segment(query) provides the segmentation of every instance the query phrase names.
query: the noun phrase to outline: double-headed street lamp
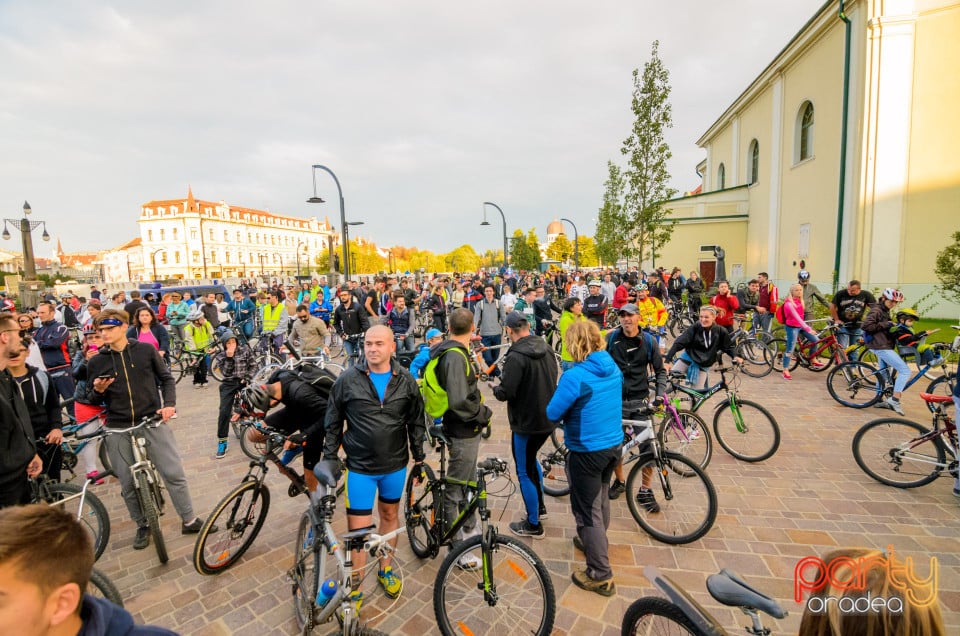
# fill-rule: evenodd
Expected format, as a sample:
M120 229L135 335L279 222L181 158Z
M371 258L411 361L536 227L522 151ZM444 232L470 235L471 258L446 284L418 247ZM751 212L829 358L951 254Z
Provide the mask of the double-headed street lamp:
M575 261L575 271L579 271L579 258L578 235L578 231L576 226L571 220L564 218L559 219L568 223L573 227L574 233L574 247L575 251L574 255Z
M508 261L507 238L507 226L504 214L501 208L497 205L491 202L484 202L483 206L491 206L498 210L502 218L503 224L503 263L504 267L507 267ZM484 219L480 226L487 226L491 225L486 219L486 212L484 207Z
M361 225L364 222L356 222L348 223L345 218L345 212L344 199L341 186L338 179L332 170L322 165L317 164L312 166L313 186L314 195L307 200L308 203L324 203L325 201L317 194L316 181L316 170L322 170L328 173L333 179L336 185L338 192L342 238L343 243L342 248L342 260L345 278L349 279L351 272L351 264L349 242L349 225Z
M3 240L9 240L11 236L7 225L12 225L22 233L22 247L24 263L24 275L26 280L36 280L36 270L32 242L32 231L38 227L43 226L44 230L42 236L43 241L51 240L44 221L32 221L27 217L33 212L29 204L26 200L23 205L24 218L20 219L4 219L4 229L2 235Z

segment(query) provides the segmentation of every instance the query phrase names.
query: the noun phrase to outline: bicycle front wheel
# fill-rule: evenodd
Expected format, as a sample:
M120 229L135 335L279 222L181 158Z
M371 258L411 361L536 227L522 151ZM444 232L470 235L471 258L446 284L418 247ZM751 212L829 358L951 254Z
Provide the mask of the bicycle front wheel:
M245 481L238 486L219 503L203 525L194 548L193 559L195 568L200 574L209 575L221 573L235 564L250 547L260 531L268 513L270 501L269 489L258 481ZM220 531L214 535L210 532L214 525L220 525Z
M885 381L883 375L870 365L862 362L850 362L835 367L829 371L826 379L828 391L835 400L842 405L853 408L865 408L873 405L880 401L885 387Z
M329 356L332 358L339 358L343 353L343 344L341 339L337 333L330 331L328 338L328 342Z
M697 636L701 632L692 621L674 604L665 599L657 597L643 597L633 602L629 607L623 618L621 629L621 636L638 636L652 634L668 636L673 635L687 635Z
M689 543L702 537L713 527L718 511L716 490L706 473L688 457L665 451L660 459L649 453L639 458L627 478L626 495L630 512L641 528L657 540L672 545Z
M301 514L294 550L295 558L293 567L290 572L295 613L298 625L302 629L307 622L312 616L316 601L318 581L317 573L322 571L319 565L320 554L323 550L313 550L314 535L309 515L306 511Z
M570 486L566 470L566 464L568 452L562 441L559 448L547 451L542 448L538 459L542 474L542 487L545 494L555 497L560 497L568 495L570 491Z
M547 568L537 554L524 543L508 537L494 535L494 544L488 555L482 553L481 536L476 536L461 543L451 550L439 568L435 582L433 599L435 615L441 633L447 636L458 634L524 634L545 636L551 633L555 617L556 603L553 585ZM459 559L468 555L481 556L485 566L469 570L461 569ZM485 578L489 584L489 591L485 591L486 587Z
M436 542L432 534L432 530L438 509L438 503L435 490L431 487L435 479L435 473L429 465L423 464L423 473L415 476L412 471L408 474L405 487L404 510L406 529L411 548L420 559L436 556Z
M751 377L758 378L764 377L770 373L773 369L773 363L776 352L760 341L754 338L748 338L740 343L737 348L737 353L744 361L742 368L743 372Z
M42 491L44 501L50 505L59 506L78 519L91 535L95 559L99 559L105 550L109 540L111 529L109 515L104 505L89 489L83 497L83 503L81 507L82 487L74 484L60 483L49 483Z
M714 432L718 442L727 452L737 459L748 462L758 462L769 458L776 452L780 444L781 436L779 426L771 413L757 403L737 398L734 403L726 399L717 406L713 421Z
M102 572L95 568L92 568L88 586L86 592L96 597L103 598L123 608L123 600L118 590L109 578Z
M137 494L142 511L147 522L156 552L161 563L166 564L169 559L160 524L159 513L152 494L152 488L144 472L137 472L136 477Z
M853 439L852 448L855 460L862 470L880 483L899 488L914 488L930 483L939 476L945 463L946 451L939 437L931 440L917 441L931 430L909 420L897 418L885 418L869 422L859 429Z
M957 380L957 375L950 373L934 380L927 386L926 393L935 395L946 396L951 396ZM934 412L936 408L936 404L931 402L925 402L926 405L930 412Z
M662 449L688 457L700 467L705 469L709 463L712 455L712 438L707 426L700 416L690 411L678 410L677 414L679 419L675 421L668 410L659 426L658 433L658 441ZM684 476L691 476L682 473L678 473Z
M215 380L219 382L223 382L224 378L223 372L220 363L221 358L212 354L209 367L209 375Z

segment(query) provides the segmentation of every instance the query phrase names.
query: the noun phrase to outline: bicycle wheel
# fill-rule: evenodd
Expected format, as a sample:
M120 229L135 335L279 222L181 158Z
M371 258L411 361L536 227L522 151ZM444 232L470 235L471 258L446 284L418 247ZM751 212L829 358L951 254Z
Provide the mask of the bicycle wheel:
M916 439L930 432L927 428L909 420L898 418L885 418L869 422L859 429L853 439L852 446L854 458L862 470L880 483L899 488L913 488L933 482L941 473L946 457L946 451L940 438L914 443Z
M112 465L110 461L106 446L106 444L101 441L93 440L88 443L99 443L98 452L98 457L105 472L113 472Z
M221 357L212 355L209 367L209 375L215 380L219 382L223 382L224 378L223 372L220 363Z
M655 597L643 597L633 602L629 607L623 618L621 629L621 636L636 636L652 634L658 635L688 634L696 636L701 632L696 626L677 606L663 598Z
M82 525L90 532L94 551L95 560L100 558L107 546L110 536L111 529L109 515L105 507L97 496L88 489L83 498L82 508L80 502L83 488L79 485L62 483L49 483L41 490L44 502L61 507L79 520Z
M662 449L686 456L702 468L706 468L710 461L712 454L712 438L707 426L700 416L692 412L684 410L677 410L679 421L674 421L669 411L664 416L659 426L658 433L658 441ZM677 473L683 476L693 476L690 474Z
M433 487L435 476L433 469L428 464L423 464L423 473L415 476L412 471L408 474L405 487L404 508L404 515L407 533L412 550L420 558L434 557L437 553L437 545L432 533L432 528L435 522L438 506L437 494Z
M714 433L719 444L730 454L737 459L748 462L758 462L769 458L776 452L780 444L781 434L778 424L770 412L760 405L751 401L737 398L734 406L730 400L725 400L716 407L713 422Z
M109 578L102 572L94 567L91 572L88 586L86 592L95 597L103 598L123 608L123 600L118 590Z
M661 542L674 545L689 543L702 537L713 527L718 511L716 490L706 473L688 457L671 452L664 452L659 460L651 453L641 456L629 473L626 485L626 495L630 512L639 525L654 538ZM644 481L648 482L657 510L638 501L640 487ZM690 477L680 476L690 473Z
M929 394L948 396L952 395L957 379L956 374L951 373L937 378L928 385L925 392ZM936 407L935 403L924 402L931 413L934 412Z
M766 345L754 338L747 338L738 345L737 349L737 353L744 361L742 368L743 372L751 377L758 378L764 377L770 373L773 369L773 363L776 353Z
M198 573L206 575L217 574L231 567L248 550L260 531L268 513L270 501L269 489L264 485L256 481L245 481L238 486L219 503L203 525L194 548L193 559L194 565ZM210 530L218 521L222 531L212 535Z
M248 436L252 433L259 436L259 432L251 425L242 427L240 442L241 451L249 458L254 460L258 460L267 452L267 443L265 438L259 441L253 441Z
M771 368L775 371L782 373L784 370L783 358L786 350L786 340L779 338L771 338L767 344L767 347L773 357Z
M564 429L556 426L550 435L550 439L555 449L559 449L564 446Z
M484 567L471 570L461 569L458 563L461 557L470 554L481 556L481 536L476 536L461 543L449 552L440 567L435 581L433 597L435 616L441 633L447 636L458 634L523 634L545 636L551 633L556 611L556 601L552 581L545 565L533 550L518 540L494 534L491 552L483 555ZM495 586L496 603L484 599L484 568L491 586Z
M171 351L171 356L168 362L170 372L176 383L179 383L186 374L186 364L180 355L174 355Z
M849 362L835 367L829 371L826 379L828 391L833 398L842 405L853 408L864 408L874 405L882 398L886 382L883 374L878 372L876 368L863 362Z
M254 375L251 381L254 384L265 384L272 374L282 366L278 363L271 363L260 367L258 371Z
M559 448L546 450L542 447L538 459L542 474L542 487L545 494L555 497L560 497L568 495L570 491L570 487L566 470L566 463L568 452L562 441Z
M144 472L137 472L136 475L137 496L143 513L148 525L156 552L161 563L166 564L169 559L166 548L160 525L159 514L152 495L151 486L148 481L147 476Z
M314 538L309 515L305 510L301 515L298 527L296 542L294 547L295 561L290 573L296 618L300 628L303 628L307 621L312 615L315 604L318 580L316 574L321 571L319 564L320 554L325 551L313 549Z
M344 350L342 341L338 334L333 331L329 331L328 342L329 356L332 358L337 358L341 356Z

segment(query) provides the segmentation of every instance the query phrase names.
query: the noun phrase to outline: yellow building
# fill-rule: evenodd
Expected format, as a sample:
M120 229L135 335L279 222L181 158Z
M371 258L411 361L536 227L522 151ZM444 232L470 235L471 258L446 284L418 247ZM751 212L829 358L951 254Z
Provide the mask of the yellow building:
M900 286L910 304L934 289L934 258L960 226L960 123L954 113L960 98L957 64L960 59L960 2L943 0L857 0L827 2L696 142L707 152L697 171L702 176L701 193L671 200L672 217L678 221L672 240L664 247L657 265L701 266L711 275L713 244L725 248L728 279L737 283L765 270L782 288L795 280L801 261L823 291L830 289L835 271L841 284L854 277L862 280L866 288ZM956 317L960 307L942 301L931 314ZM849 68L846 133L844 138L845 61Z

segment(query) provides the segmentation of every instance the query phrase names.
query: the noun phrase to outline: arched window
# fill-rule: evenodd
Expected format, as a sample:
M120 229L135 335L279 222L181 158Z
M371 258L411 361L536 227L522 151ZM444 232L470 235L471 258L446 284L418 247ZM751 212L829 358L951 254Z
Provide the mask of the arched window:
M725 167L723 163L720 163L718 170L717 177L717 189L721 190L725 188Z
M755 139L750 142L749 152L748 184L754 184L758 182L759 170L759 145L756 139Z
M795 163L811 158L813 154L814 112L814 108L811 102L807 101L800 107L797 115L796 136L794 159Z

